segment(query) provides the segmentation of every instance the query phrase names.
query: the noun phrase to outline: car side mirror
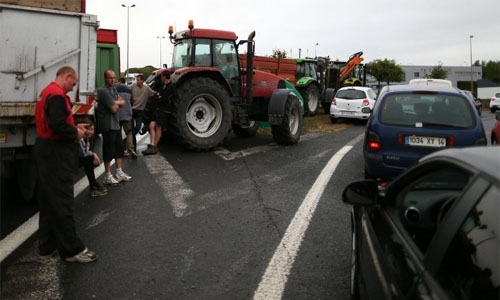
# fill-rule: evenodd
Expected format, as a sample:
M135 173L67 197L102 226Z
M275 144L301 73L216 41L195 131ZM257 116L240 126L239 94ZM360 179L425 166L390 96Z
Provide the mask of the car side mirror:
M378 182L374 180L366 180L362 181L357 181L350 184L344 189L342 196L343 202L347 204L364 206L375 205L379 196Z

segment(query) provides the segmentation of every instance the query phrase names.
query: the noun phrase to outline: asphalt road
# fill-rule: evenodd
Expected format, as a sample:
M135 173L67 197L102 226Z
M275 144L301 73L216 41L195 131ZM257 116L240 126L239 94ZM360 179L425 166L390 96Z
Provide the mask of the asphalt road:
M337 132L303 135L299 144L287 147L277 146L269 135L260 134L253 138L243 139L230 135L216 151L197 153L189 152L168 141L160 146L160 155L125 160L124 169L133 177L133 181L110 189L107 197L90 198L83 179L75 191L83 190L76 198L77 211L76 218L78 232L89 248L98 252L99 261L88 265L62 263L58 258L40 262L36 254L36 234L2 264L2 282L1 299L323 299L345 299L349 297L351 239L348 207L341 202L341 192L349 182L363 178L363 166L361 148L363 125L353 124ZM488 137L494 122L494 114L484 113L483 120ZM142 150L148 142L146 138L139 145Z
M88 265L66 264L56 258L40 262L36 255L36 235L11 257L3 273L2 299L333 299L343 299L349 296L350 233L348 208L340 200L341 191L347 183L362 176L360 144L363 126L354 125L336 133L304 135L298 145L287 147L277 146L269 135L263 134L247 139L229 136L221 148L211 152L196 153L188 152L168 141L160 146L160 155L126 159L124 169L133 177L133 181L110 189L107 197L89 198L87 189L77 196L77 228L85 243L99 254L99 261ZM354 147L344 155L331 160L346 144ZM334 168L337 175L330 181ZM146 139L139 146L145 148ZM326 172L322 170L331 162Z

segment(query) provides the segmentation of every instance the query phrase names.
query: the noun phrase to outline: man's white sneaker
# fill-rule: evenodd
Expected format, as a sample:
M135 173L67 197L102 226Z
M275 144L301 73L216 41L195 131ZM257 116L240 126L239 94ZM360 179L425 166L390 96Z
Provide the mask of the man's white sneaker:
M67 262L71 262L88 263L92 262L96 260L97 260L97 256L95 252L91 251L86 248L81 252L74 256L65 258L64 260Z
M119 184L119 181L118 180L113 177L115 176L109 175L107 176L105 176L103 183L103 184L108 185L114 186Z
M132 178L132 177L125 173L126 172L121 171L116 173L116 178L118 182L130 182Z

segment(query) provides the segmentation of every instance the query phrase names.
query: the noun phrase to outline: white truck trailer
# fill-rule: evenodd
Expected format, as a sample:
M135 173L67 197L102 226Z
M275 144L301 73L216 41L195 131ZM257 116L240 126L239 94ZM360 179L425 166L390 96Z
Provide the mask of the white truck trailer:
M37 135L34 123L34 115L36 102L42 89L54 79L59 68L66 65L73 67L77 72L79 79L78 84L69 95L73 105L73 111L76 121L84 121L89 119L93 113L93 97L95 93L96 44L98 25L97 16L85 14L84 0L58 0L50 1L50 8L43 8L46 1L12 0L0 0L0 155L1 161L0 178L3 183L13 178L19 183L21 196L27 200L33 200L37 180L32 161L32 150ZM74 3L73 7L68 7L68 3ZM17 5L8 4L13 2Z

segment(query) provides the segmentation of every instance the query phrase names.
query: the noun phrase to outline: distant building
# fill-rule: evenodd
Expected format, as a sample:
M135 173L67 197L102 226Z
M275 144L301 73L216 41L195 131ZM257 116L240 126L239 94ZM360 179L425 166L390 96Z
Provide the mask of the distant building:
M476 87L477 81L482 79L482 66L472 66L472 77L471 74L471 66L442 66L442 68L448 71L447 80L450 80L455 87L457 86L457 82L471 82L471 77L475 88ZM412 65L401 65L401 67L405 73L405 80L401 82L390 82L390 84L407 84L411 79L422 78L428 78L433 70L436 66ZM376 88L378 84L375 80L375 78L367 74L367 85ZM380 85L384 86L387 84L381 81Z

